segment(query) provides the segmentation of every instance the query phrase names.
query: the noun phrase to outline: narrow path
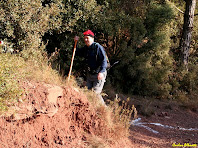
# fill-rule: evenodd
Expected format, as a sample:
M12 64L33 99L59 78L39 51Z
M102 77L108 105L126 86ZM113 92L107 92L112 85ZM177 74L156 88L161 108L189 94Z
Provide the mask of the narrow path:
M139 119L136 119L130 122L132 123L129 123L133 126L137 126L142 127L156 134L159 134L159 132L155 130L154 130L146 125L153 125L161 127L168 129L182 130L185 131L198 131L198 128L188 128L178 127L180 126L175 127L167 125L164 125L160 123L151 123L141 122L141 118L137 118Z
M177 108L175 109L167 109L160 108L162 109L157 109L155 114L149 117L147 117L139 115L139 117L135 120L131 122L131 134L130 138L135 147L133 148L161 148L182 147L189 147L198 148L198 113L187 110Z

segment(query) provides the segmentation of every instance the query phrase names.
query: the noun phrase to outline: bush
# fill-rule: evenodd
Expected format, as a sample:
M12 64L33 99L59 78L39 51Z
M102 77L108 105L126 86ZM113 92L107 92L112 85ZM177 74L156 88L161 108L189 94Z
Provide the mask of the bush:
M0 70L1 68L0 75L0 112L8 109L8 106L12 105L14 103L19 99L23 92L23 91L19 86L19 80L21 80L24 76L25 72L24 74L20 69L25 66L25 63L22 58L19 57L14 55L8 54L0 54Z
M47 4L39 0L29 1L31 0L18 0L14 1L12 0L8 0L6 1L2 1L0 4L0 35L2 39L6 39L9 42L13 44L13 47L15 51L20 51L24 49L37 49L40 45L42 41L42 37L44 33L52 29L59 28L61 24L60 15L61 9L61 3L57 1L52 2Z
M173 65L173 61L174 61L172 57L169 53L170 47L170 28L167 24L172 20L173 15L172 11L167 4L162 5L158 4L151 4L148 11L145 21L143 22L137 20L135 25L133 22L133 30L131 30L131 33L134 29L137 33L133 36L142 36L141 42L134 42L130 45L131 44L125 44L125 46L122 46L121 57L121 61L118 67L112 71L113 75L112 80L115 86L119 89L125 93L149 96L159 96L164 98L169 97L169 94L172 87L169 83L169 78L172 74ZM146 32L142 30L146 30Z

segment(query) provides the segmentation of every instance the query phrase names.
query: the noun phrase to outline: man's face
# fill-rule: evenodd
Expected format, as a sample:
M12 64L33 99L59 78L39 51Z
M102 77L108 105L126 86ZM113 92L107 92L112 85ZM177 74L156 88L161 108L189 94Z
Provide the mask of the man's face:
M84 40L85 44L89 47L94 41L94 38L90 36L84 36Z

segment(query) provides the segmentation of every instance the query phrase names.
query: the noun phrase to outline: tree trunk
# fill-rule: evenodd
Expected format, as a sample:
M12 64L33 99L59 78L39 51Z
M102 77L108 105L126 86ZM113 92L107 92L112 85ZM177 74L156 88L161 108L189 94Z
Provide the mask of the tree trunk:
M193 23L195 8L196 4L196 0L184 0L186 1L186 5L184 17L183 31L181 40L180 41L180 45L182 52L182 60L188 71L188 61L190 45L192 35Z

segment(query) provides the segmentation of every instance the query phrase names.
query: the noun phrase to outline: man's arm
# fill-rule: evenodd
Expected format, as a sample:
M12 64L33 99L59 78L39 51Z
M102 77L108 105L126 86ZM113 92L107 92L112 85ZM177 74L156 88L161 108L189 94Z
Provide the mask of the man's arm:
M98 75L98 78L99 80L103 78L103 74L102 73L106 71L107 65L107 61L104 49L101 45L98 45L98 57L101 65L99 66L101 66L100 71Z

